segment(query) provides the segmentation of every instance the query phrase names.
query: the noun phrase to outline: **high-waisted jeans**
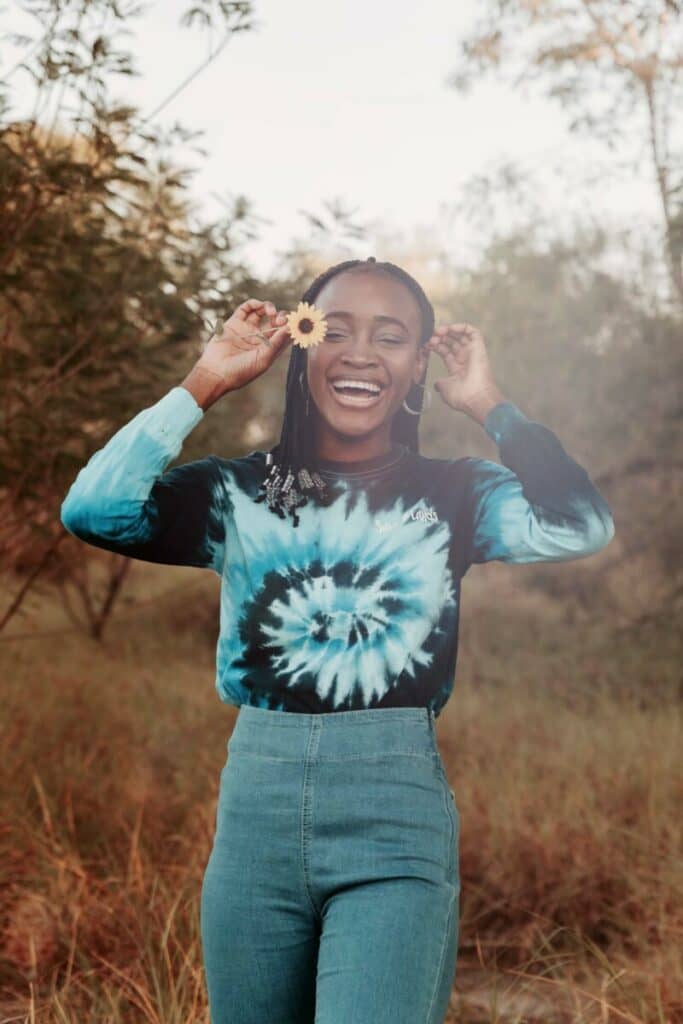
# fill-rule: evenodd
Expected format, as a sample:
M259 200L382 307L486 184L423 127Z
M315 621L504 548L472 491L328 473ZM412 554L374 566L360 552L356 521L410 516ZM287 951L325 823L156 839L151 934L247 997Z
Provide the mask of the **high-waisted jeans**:
M459 814L437 745L433 711L420 706L314 714L287 712L242 705L227 747L228 758L221 772L214 841L202 884L200 910L204 965L212 1024L443 1024L454 980L459 926Z

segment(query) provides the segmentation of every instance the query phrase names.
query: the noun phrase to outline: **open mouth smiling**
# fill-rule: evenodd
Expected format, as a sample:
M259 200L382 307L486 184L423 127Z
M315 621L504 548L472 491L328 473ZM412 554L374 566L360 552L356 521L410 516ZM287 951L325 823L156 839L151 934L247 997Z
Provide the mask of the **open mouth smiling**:
M369 378L357 378L341 376L333 379L328 379L328 386L336 401L340 404L346 406L368 407L378 403L381 399L383 393L387 386Z

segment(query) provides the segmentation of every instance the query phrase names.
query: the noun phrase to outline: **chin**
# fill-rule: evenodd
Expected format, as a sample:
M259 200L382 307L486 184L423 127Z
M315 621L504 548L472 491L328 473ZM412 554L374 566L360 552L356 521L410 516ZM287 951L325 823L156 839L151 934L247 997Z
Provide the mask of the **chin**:
M387 419L365 416L359 411L346 416L323 417L319 415L328 428L340 436L355 438L376 432L385 424Z

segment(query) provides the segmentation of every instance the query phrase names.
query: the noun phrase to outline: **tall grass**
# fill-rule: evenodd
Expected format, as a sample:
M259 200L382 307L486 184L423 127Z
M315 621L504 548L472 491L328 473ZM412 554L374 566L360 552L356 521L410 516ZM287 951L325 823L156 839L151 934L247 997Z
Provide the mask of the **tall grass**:
M453 695L437 724L439 741L460 814L461 916L459 960L449 1022L619 1022L667 1024L683 1019L683 871L681 813L682 710L675 696L681 656L672 633L625 635L615 650L602 626L579 620L568 628L562 608L525 596L506 574L490 571L465 581L459 666ZM199 941L198 893L213 835L218 778L237 710L220 704L213 688L218 582L192 570L137 565L131 594L137 601L164 580L174 596L120 612L101 646L72 631L52 632L65 625L59 607L41 598L16 630L25 636L0 642L2 680L0 875L2 906L0 1021L37 1021L58 1024L209 1024ZM185 576L188 592L176 592Z

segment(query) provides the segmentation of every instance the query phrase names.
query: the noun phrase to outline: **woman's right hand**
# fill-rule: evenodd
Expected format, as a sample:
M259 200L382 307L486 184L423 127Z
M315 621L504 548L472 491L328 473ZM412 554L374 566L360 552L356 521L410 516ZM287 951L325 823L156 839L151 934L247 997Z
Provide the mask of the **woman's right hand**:
M276 310L272 302L249 298L239 305L224 325L220 333L211 337L195 366L223 379L223 392L241 388L266 371L292 340L286 321L286 312ZM261 319L268 317L271 326L260 327Z

